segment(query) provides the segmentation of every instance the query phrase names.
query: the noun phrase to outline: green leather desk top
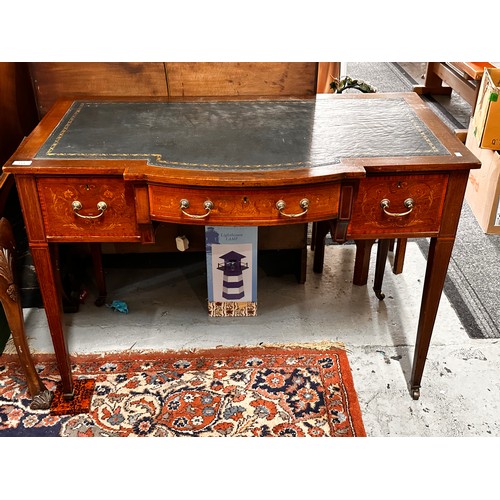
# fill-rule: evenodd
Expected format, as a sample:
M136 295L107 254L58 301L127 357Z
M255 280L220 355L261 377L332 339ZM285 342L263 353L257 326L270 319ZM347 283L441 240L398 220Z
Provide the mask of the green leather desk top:
M333 165L347 158L438 156L450 154L403 98L388 99L327 99L170 102L102 101L75 101L35 156L36 159L144 159L149 164L163 167L226 171L312 168Z

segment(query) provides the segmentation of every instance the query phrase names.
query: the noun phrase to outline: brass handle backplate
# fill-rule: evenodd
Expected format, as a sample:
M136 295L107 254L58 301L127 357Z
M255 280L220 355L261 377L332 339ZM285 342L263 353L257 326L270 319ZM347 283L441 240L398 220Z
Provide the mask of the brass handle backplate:
M182 213L188 217L195 219L202 219L207 217L210 213L214 206L213 202L209 200L206 200L203 205L203 206L206 211L206 213L201 215L197 215L191 214L185 211L185 209L189 208L190 204L188 200L186 199L181 199L180 202L180 208Z
M293 214L286 213L283 211L286 207L286 204L284 200L280 200L276 203L276 207L280 214L287 217L292 218L300 217L305 215L308 211L309 207L309 201L306 197L300 201L299 205L300 207L303 211L299 213Z
M82 215L78 213L83 207L82 203L80 201L76 200L72 202L72 207L75 214L76 215L81 218L86 219L96 219L102 216L106 210L108 208L106 203L103 201L98 202L97 204L97 208L100 212L96 215Z
M414 200L411 198L407 198L404 202L404 206L408 209L407 211L398 213L390 212L386 209L388 209L390 205L390 200L388 199L382 199L380 203L380 206L386 215L393 217L402 217L407 215L411 213L414 207Z

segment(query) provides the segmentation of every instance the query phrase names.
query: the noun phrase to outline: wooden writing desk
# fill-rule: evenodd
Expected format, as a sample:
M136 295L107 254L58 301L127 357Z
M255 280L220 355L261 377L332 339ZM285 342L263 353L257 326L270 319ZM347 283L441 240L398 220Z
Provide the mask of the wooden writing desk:
M137 99L59 101L3 168L15 177L65 395L72 398L73 388L69 358L61 318L62 310L57 275L55 244L71 242L153 242L152 222L227 225L276 225L313 222L326 223L335 241L411 237L431 237L411 380L411 396L418 398L424 366L456 232L470 168L479 168L479 162L449 131L415 93L401 94L364 94L326 95L308 99L145 100Z

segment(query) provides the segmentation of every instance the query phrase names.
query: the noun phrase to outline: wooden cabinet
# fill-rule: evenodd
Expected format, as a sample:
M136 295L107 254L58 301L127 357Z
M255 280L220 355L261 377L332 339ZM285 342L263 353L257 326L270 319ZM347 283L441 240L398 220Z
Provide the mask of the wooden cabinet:
M30 71L40 118L44 116L56 100L61 97L104 96L180 97L193 96L314 96L320 86L319 92L324 92L331 78L338 76L339 67L338 63L294 62L200 62L96 63L38 62L30 64Z
M25 136L29 135L38 122L34 96L31 86L30 76L27 63L11 62L0 62L0 165L3 165L16 149L19 145Z

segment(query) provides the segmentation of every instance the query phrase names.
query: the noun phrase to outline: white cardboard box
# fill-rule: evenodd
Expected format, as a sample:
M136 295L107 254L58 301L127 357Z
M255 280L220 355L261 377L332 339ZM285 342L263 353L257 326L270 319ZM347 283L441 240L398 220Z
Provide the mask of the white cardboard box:
M477 102L472 119L473 125L472 131L477 140L480 147L493 150L500 150L500 68L485 68L479 91Z
M500 234L500 157L499 152L481 148L477 139L472 132L473 123L471 123L467 136L466 145L471 152L475 155L482 164L480 169L471 170L465 196L466 200L475 216L484 233L491 234Z
M205 226L208 298L208 305L209 315L213 317L238 316L255 316L257 312L257 268L258 228L254 226L243 227L225 226Z

